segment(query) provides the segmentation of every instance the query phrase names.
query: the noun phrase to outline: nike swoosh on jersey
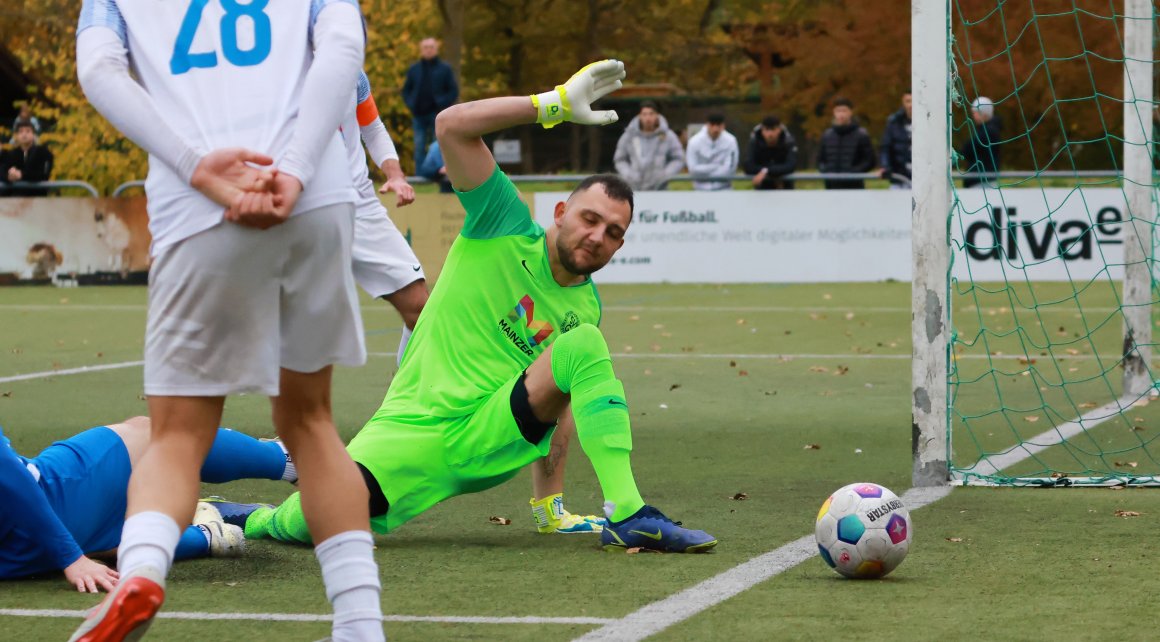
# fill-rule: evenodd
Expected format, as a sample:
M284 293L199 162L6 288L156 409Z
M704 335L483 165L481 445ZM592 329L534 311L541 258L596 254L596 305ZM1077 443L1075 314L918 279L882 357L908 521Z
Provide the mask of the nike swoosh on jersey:
M627 403L613 399L609 399L608 402L609 405L617 405L627 407Z
M526 260L521 260L521 264L523 267L529 274L530 275L534 277L534 275L530 269L527 265Z

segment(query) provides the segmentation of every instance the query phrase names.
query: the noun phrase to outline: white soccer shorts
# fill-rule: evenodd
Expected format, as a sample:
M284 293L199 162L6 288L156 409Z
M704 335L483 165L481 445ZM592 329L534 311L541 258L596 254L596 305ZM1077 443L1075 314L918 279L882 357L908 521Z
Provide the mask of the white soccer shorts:
M390 218L384 206L376 199L372 201L364 201L356 208L354 239L352 253L352 268L355 280L374 299L389 295L418 280L425 278L422 268L413 250Z
M353 204L346 203L318 208L296 216L269 230L257 230L224 222L161 251L151 268L145 351L145 392L149 395L182 396L220 396L248 392L275 396L279 390L280 368L309 374L332 364L362 365L366 358L364 335L351 268L351 250L354 222Z

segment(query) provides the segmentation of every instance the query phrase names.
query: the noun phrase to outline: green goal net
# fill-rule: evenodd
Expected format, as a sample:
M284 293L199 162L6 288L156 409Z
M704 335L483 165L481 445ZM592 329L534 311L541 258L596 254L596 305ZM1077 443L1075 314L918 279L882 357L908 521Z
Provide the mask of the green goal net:
M1157 296L1154 256L1157 205L1150 142L1154 137L1154 9L1149 1L1005 0L951 0L949 7L948 111L951 146L948 285L947 458L950 478L958 483L1008 485L1160 484L1160 403L1155 400L1152 329Z

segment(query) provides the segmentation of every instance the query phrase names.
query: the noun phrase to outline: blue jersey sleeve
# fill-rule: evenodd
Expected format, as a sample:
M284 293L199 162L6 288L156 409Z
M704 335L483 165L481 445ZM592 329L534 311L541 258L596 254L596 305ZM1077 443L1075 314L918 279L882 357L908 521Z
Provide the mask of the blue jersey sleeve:
M78 35L87 28L94 27L106 27L115 32L124 45L128 46L126 23L115 0L83 0L77 30Z
M4 508L0 512L0 535L12 545L22 546L26 550L6 551L6 554L23 559L50 559L59 569L63 569L81 557L83 553L73 537L52 509L45 495L26 466L25 462L14 450L0 431L0 503Z

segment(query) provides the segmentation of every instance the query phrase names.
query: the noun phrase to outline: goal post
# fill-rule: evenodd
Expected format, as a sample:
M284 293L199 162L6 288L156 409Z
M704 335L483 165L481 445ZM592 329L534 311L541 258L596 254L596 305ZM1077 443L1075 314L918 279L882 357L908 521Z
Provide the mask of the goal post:
M912 74L912 210L912 416L913 486L944 485L948 479L947 383L948 331L947 281L949 268L949 244L947 219L950 209L949 97L948 0L912 0L911 10Z
M1155 10L1151 0L1007 2L1003 0L912 0L913 191L912 212L912 480L915 487L945 484L1062 486L1122 484L1160 485L1160 403L1149 405L1157 390L1152 354L1156 303L1160 303L1154 247L1159 241L1153 157L1154 129Z

